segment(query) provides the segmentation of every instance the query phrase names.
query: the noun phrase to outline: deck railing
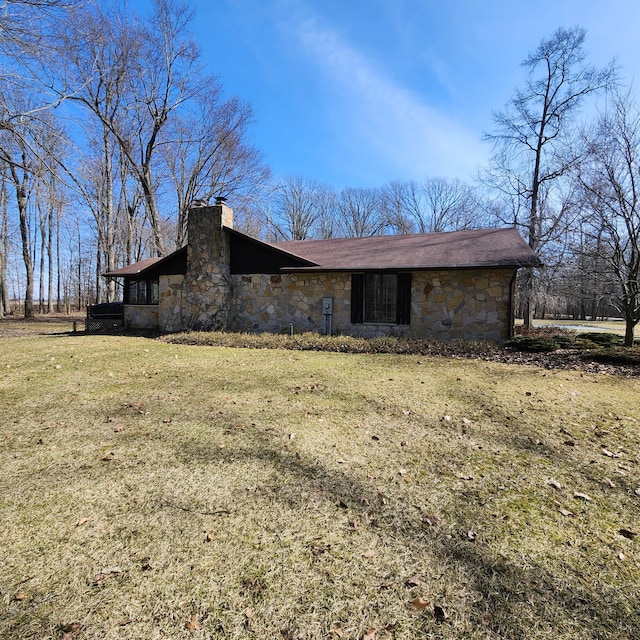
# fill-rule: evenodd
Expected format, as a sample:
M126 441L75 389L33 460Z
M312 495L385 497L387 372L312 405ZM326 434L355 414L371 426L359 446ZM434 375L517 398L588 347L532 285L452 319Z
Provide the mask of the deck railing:
M87 306L87 313L85 323L85 331L91 333L97 333L121 330L124 326L123 303L119 302L114 302L110 303L101 303Z

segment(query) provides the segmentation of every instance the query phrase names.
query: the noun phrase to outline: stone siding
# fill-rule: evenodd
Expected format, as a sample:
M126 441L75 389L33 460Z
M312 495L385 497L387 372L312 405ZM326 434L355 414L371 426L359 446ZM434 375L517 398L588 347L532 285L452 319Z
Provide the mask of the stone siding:
M167 275L159 277L159 328L165 332L177 332L182 330L182 307L183 287L184 275Z
M234 288L231 329L252 332L262 331L279 333L290 331L292 322L294 332L323 331L322 297L333 297L333 307L332 326L333 332L347 333L350 326L350 300L351 280L349 274L317 274L297 274L267 275L261 274L232 276Z
M124 325L126 329L157 329L159 325L159 309L158 305L134 305L124 304L123 309Z
M324 331L322 308L322 297L333 297L333 314L331 320L333 333L370 337L388 335L404 335L414 337L431 337L439 340L466 339L471 340L488 339L501 342L510 336L512 328L511 304L514 269L486 269L418 272L412 273L411 320L410 325L380 324L352 324L350 319L351 275L347 273L263 275L234 275L230 329L244 331L289 332L292 324L295 332Z
M183 283L182 298L182 329L211 330L228 328L231 299L230 256L230 237L223 229L223 225L232 226L232 211L222 203L214 206L193 207L189 213L188 229L187 270Z

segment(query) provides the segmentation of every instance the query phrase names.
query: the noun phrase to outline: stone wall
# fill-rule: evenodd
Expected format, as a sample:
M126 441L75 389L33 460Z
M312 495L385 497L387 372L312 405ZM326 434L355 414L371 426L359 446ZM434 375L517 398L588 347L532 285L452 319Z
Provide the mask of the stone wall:
M159 327L161 331L170 332L182 331L182 300L184 275L167 275L159 277Z
M132 305L124 304L123 309L124 325L125 329L157 329L159 325L159 305Z
M418 272L412 274L411 323L407 325L383 324L350 324L351 275L346 273L262 275L234 275L229 329L245 331L289 332L292 324L295 332L312 331L323 332L326 328L323 324L322 297L333 297L332 333L371 337L385 335L403 335L415 337L432 337L440 340L465 339L471 340L488 339L501 342L510 336L512 327L511 304L514 269L486 269Z
M409 334L430 336L444 341L455 339L478 340L486 339L501 342L511 336L513 321L511 304L515 269L486 269L484 270L458 270L415 273L412 282L412 314Z
M349 274L321 274L245 275L233 275L234 292L231 313L232 321L229 327L233 330L248 331L289 332L292 324L295 332L315 331L319 332L323 330L322 297L333 297L333 332L347 333L350 326L350 298L351 282Z
M229 234L223 231L223 225L232 226L232 211L221 202L213 206L202 206L190 208L188 226L187 271L184 277L182 292L182 329L207 330L223 329L228 327L231 298L230 257L230 241Z

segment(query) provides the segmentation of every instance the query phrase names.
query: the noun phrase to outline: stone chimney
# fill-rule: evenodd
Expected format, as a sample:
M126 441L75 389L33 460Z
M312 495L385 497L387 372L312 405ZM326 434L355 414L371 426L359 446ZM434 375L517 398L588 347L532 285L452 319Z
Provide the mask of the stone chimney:
M216 205L208 205L200 201L194 203L189 212L188 225L187 268L183 284L183 296L182 325L184 330L224 330L228 327L231 300L230 255L230 238L224 227L232 227L233 219L233 212L225 203L225 198L216 198Z

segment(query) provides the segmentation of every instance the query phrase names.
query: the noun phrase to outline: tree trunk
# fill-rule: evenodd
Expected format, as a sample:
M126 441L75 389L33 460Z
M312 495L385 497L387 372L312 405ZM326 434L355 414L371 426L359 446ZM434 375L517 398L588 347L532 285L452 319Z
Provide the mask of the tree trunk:
M534 286L533 279L533 271L530 267L524 270L522 285L523 284L522 290L523 300L522 306L523 312L524 327L528 330L533 327L534 307L532 300L533 298L533 290Z
M31 253L31 241L29 233L29 226L27 205L28 201L27 194L27 172L23 169L23 176L21 180L18 175L18 167L11 163L10 168L13 180L16 190L16 194L19 216L19 223L22 248L22 253L25 269L26 282L25 287L24 314L24 318L32 318L34 314L33 303L33 292L34 280L33 259Z
M47 312L52 315L53 312L53 279L54 275L53 266L53 233L54 209L53 205L49 208L47 236L47 250L48 272L48 293Z
M8 252L8 224L7 201L7 193L5 177L3 173L0 188L0 238L1 242L0 247L0 317L4 317L5 314L9 313L9 296L8 296L6 275Z
M637 321L633 316L631 309L627 309L625 313L625 334L624 343L625 347L634 347L634 331Z

